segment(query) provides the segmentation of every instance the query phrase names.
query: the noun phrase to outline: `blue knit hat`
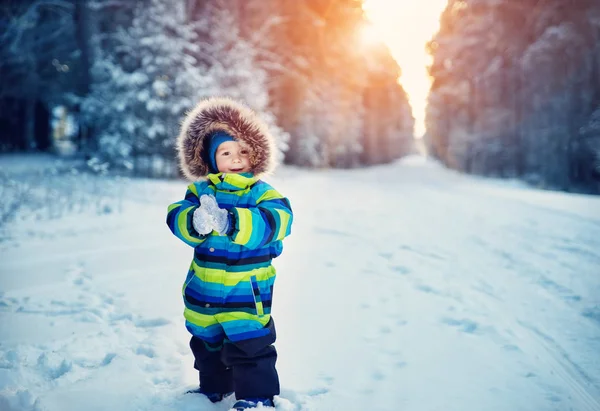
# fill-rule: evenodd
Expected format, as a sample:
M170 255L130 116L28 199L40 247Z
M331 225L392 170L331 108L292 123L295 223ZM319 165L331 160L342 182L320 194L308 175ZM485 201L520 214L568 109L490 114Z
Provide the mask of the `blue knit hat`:
M208 144L208 153L209 169L211 173L219 173L218 168L216 162L216 152L219 146L223 143L229 141L235 141L235 139L229 134L224 131L217 131L210 136L210 140Z

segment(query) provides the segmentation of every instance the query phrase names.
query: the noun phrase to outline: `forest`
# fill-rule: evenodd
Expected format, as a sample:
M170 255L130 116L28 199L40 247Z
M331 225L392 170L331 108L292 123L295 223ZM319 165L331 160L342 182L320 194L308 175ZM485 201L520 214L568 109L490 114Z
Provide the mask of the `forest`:
M177 175L173 145L182 116L203 98L218 95L240 99L266 119L277 138L282 163L311 168L354 168L390 162L415 152L414 117L402 81L402 70L384 43L366 47L357 40L357 33L367 21L362 0L174 0L0 0L0 152L49 151L97 159L110 165L112 170L154 177ZM518 179L541 188L600 194L600 2L593 0L450 0L440 17L440 29L425 46L433 59L428 69L431 81L423 142L429 156L460 172L500 178Z
M440 30L427 45L434 60L429 70L433 80L429 97L426 123L427 143L431 153L449 167L471 174L521 179L537 186L561 190L600 193L600 2L596 0L450 0L441 18Z
M28 150L45 150L57 145L70 146L77 152L102 158L116 169L123 168L147 174L147 162L160 159L164 165L157 174L175 173L173 145L181 117L201 99L212 96L226 96L241 100L267 120L277 138L283 161L288 164L310 167L352 167L389 162L406 154L412 149L413 119L405 92L398 82L400 69L383 44L379 47L361 48L352 39L357 29L365 20L361 1L195 0L178 1L152 0L137 1L113 0L30 0L3 2L0 50L1 151Z

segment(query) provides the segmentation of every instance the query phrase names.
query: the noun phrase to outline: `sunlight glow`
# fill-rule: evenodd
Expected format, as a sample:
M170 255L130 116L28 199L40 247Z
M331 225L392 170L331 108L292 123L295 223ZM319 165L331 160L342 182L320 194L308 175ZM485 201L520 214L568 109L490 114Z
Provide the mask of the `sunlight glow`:
M358 39L362 46L367 47L374 46L383 42L383 37L381 32L378 27L371 23L367 23L360 27L358 34Z
M363 8L369 19L377 28L374 32L379 33L401 68L402 74L400 82L408 94L415 121L415 137L421 138L425 131L425 116L426 102L431 83L426 68L430 63L431 57L425 52L425 45L439 29L439 18L447 3L447 0L364 0Z

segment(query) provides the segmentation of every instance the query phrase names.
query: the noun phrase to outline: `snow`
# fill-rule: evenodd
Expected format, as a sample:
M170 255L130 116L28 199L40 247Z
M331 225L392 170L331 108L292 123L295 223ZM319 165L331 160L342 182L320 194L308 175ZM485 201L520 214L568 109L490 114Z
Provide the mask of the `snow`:
M413 157L388 165L357 170L313 171L285 167L267 181L290 198L295 214L294 228L275 264L278 270L274 304L282 395L276 399L278 410L499 410L600 410L600 198L530 189L524 185L460 175L422 158ZM161 411L226 411L233 399L214 405L201 397L183 393L198 383L182 315L181 287L191 256L191 249L172 235L165 224L166 205L184 197L184 181L110 180L107 184L121 184L123 189L105 191L125 196L107 213L84 207L51 219L17 218L7 227L9 234L0 245L0 411L150 410ZM15 162L3 155L0 168L25 182L28 169L44 184L39 170L49 163L25 158ZM88 188L72 183L72 192Z

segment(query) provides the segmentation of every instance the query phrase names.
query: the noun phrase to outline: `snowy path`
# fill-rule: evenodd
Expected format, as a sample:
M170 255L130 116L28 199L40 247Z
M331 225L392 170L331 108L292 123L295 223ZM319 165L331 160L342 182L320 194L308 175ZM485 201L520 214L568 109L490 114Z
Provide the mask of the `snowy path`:
M411 162L358 171L309 172L286 168L271 182L291 199L295 214L295 227L276 266L279 274L275 291L274 317L278 328L279 369L283 388L280 410L565 410L600 411L600 199L530 190L457 175L433 165ZM212 405L202 398L179 395L197 382L181 314L180 289L192 252L173 237L163 223L166 205L182 196L184 183L152 182L126 206L125 213L92 218L76 216L54 221L20 224L13 229L15 240L0 247L0 410L145 410L224 411L230 403Z

